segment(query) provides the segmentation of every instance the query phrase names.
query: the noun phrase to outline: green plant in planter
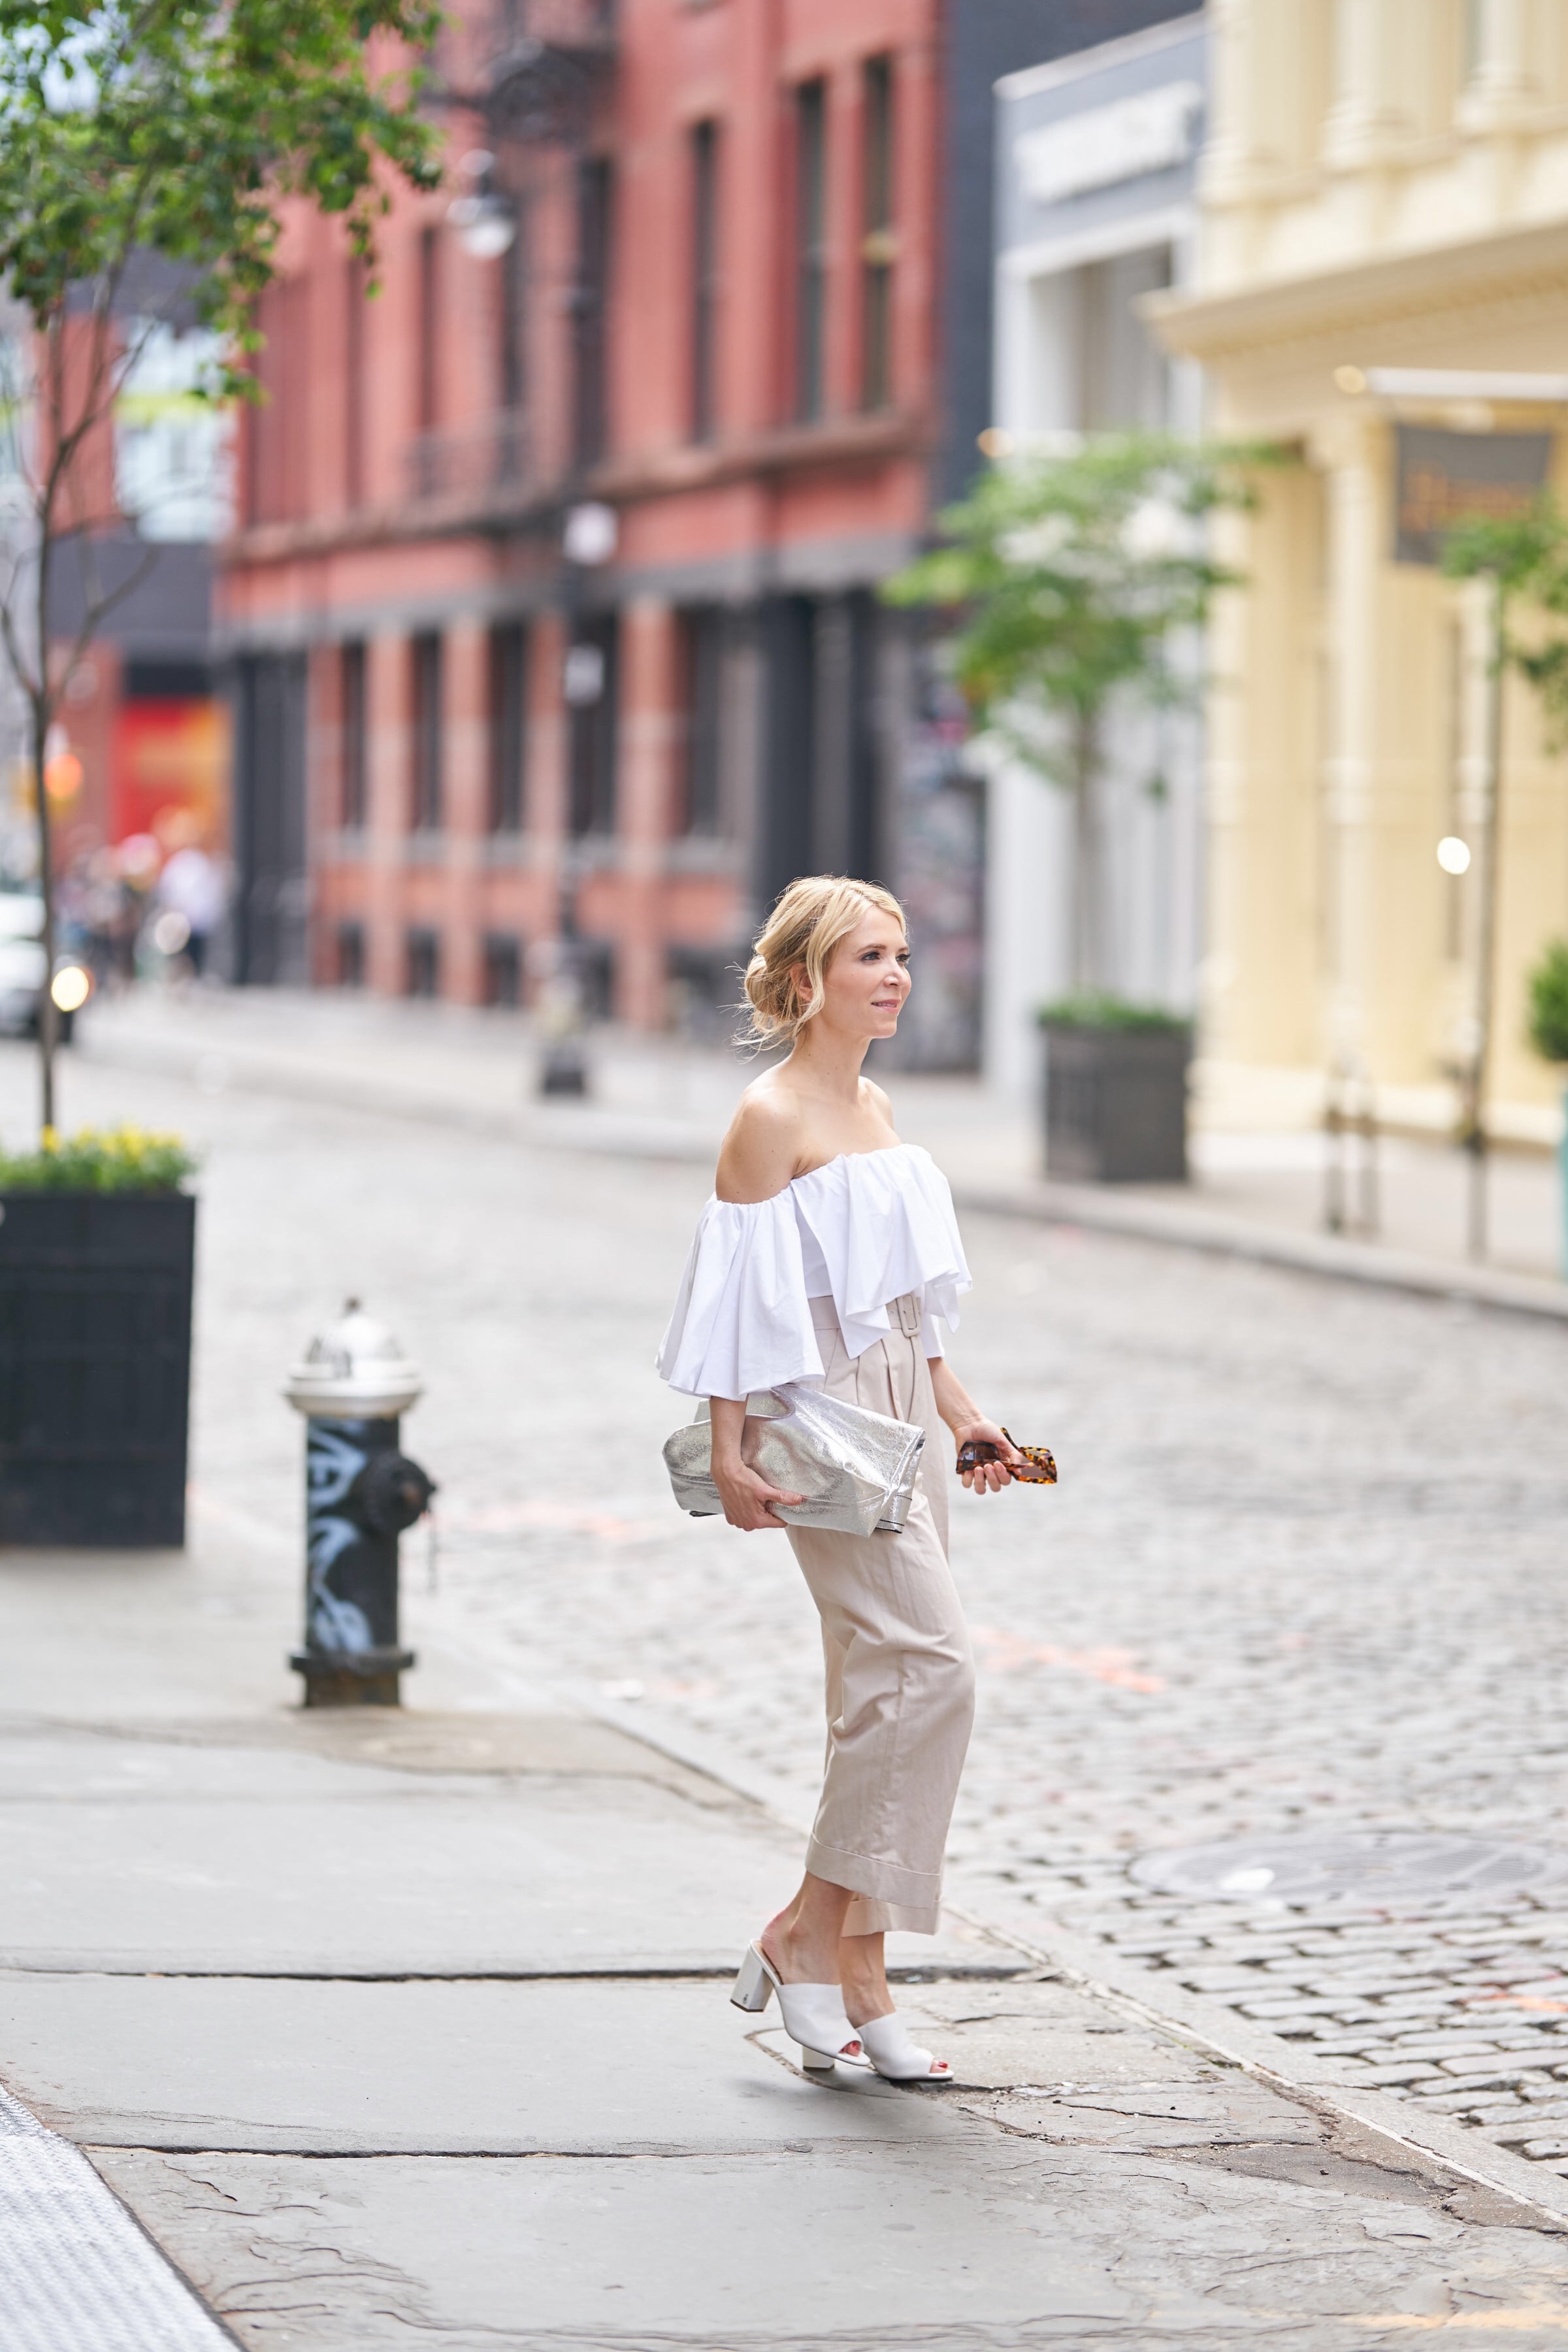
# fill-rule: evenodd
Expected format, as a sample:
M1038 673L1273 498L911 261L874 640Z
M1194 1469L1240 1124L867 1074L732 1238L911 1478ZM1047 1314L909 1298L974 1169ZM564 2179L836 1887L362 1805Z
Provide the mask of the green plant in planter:
M1542 1059L1554 1064L1568 1064L1568 940L1557 940L1549 947L1529 977L1529 1041Z
M1084 991L1072 993L1041 1006L1037 1016L1041 1025L1055 1025L1088 1029L1169 1033L1184 1031L1191 1025L1187 1018L1159 1007L1139 1004L1103 992Z
M1531 1046L1545 1061L1561 1066L1568 1065L1568 940L1560 940L1550 944L1528 978L1529 1005L1527 1034ZM1568 1092L1564 1093L1564 1129L1560 1149L1563 1227L1562 1268L1568 1278Z
M15 1154L0 1152L0 1194L22 1192L77 1192L163 1194L176 1192L199 1164L196 1155L176 1135L148 1132L129 1124L110 1130L85 1129L64 1139L48 1128L38 1150Z

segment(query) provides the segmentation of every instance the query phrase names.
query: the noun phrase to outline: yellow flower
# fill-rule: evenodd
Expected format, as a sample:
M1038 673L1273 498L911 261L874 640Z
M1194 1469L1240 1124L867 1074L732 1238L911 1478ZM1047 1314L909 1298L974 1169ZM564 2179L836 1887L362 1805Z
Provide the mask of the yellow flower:
M44 1152L52 1154L58 1152L59 1142L58 1131L53 1125L43 1127L40 1148Z

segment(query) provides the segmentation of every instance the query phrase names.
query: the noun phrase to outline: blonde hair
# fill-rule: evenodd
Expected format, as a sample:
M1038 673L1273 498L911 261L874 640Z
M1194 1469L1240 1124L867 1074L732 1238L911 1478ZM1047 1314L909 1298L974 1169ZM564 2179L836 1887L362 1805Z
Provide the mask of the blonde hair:
M834 950L869 912L889 914L907 933L907 919L898 899L881 886L840 876L818 876L796 879L781 894L754 944L754 952L742 978L750 1012L748 1039L760 1047L795 1039L826 1002L825 974Z

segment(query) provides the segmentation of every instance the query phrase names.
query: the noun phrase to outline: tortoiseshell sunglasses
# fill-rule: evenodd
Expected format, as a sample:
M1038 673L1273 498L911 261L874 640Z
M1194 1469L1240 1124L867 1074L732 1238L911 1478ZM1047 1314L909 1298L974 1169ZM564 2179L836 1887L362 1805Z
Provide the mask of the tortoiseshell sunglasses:
M1004 1427L1003 1434L1024 1458L1024 1466L1010 1464L1006 1465L1012 1478L1018 1483L1050 1485L1058 1484L1058 1472L1053 1454L1047 1447L1019 1445ZM991 1441L970 1440L960 1448L957 1457L957 1473L972 1472L983 1464L1001 1460L1000 1449Z

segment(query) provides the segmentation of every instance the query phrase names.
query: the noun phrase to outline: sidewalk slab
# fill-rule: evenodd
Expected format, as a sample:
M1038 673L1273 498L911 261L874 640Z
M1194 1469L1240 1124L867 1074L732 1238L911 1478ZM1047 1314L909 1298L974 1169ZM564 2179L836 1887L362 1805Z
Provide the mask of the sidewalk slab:
M216 2149L331 2155L728 2155L790 2143L875 2140L914 2146L945 2131L938 2100L910 2099L879 2079L846 2074L846 2098L820 2098L795 2070L793 2045L733 2008L721 1981L367 1982L75 1976L0 1978L0 2074L41 2120L79 2142L182 2150Z
M0 1802L0 1870L8 1892L0 1926L0 1968L350 1977L699 1971L732 1967L748 1931L775 1907L798 1862L798 1842L740 1805L696 1807L652 1777L418 1775L303 1755L63 1735L0 1746L0 1772L32 1755L30 1794L13 1785Z
M1568 2254L1531 2232L1461 2221L1371 2165L1319 2163L1319 2179L1269 2177L1258 2159L1299 2158L1296 2148L1149 2155L1027 2140L953 2113L919 2147L805 2144L721 2158L343 2159L96 2150L95 2162L256 2352L283 2346L381 2352L416 2341L451 2352L651 2352L655 2347L701 2352L868 2352L917 2345L929 2352L1121 2342L1143 2352L1279 2343L1315 2352L1360 2352L1434 2330L1469 2352L1498 2340L1549 2352L1568 2322Z

